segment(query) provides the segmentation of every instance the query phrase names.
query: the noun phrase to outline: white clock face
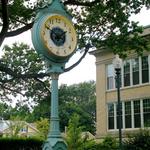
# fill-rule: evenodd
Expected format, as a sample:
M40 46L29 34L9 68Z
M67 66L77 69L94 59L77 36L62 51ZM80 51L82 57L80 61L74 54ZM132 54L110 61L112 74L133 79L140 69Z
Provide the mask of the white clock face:
M48 50L48 52L60 57L64 57L68 56L73 53L76 47L77 41L76 31L75 30L73 25L71 21L65 17L57 14L53 14L53 15L47 17L46 20L43 25L41 32L41 36L43 40L44 44Z

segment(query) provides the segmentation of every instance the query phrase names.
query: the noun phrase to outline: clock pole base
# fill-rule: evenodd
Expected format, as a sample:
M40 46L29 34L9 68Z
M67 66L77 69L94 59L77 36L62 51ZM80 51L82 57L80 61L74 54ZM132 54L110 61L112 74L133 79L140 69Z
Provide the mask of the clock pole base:
M63 139L59 137L60 138L54 137L49 137L45 142L43 146L42 150L67 150L67 146Z

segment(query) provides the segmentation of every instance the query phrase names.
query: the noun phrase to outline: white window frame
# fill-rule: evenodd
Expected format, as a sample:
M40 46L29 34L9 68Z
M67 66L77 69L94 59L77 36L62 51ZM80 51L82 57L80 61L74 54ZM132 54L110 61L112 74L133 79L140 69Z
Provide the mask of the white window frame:
M128 86L124 86L124 61L121 68L121 88L126 88L131 87L138 86L149 83L150 85L150 55L145 55L148 56L148 60L149 72L149 81L145 83L142 83L142 59L141 55L139 58L138 56L139 66L139 84L133 85L133 81L132 77L133 77L132 73L133 69L132 64L132 59L136 59L135 58L129 59L125 61L129 61L130 65L130 85ZM114 70L113 83L114 87L112 89L108 89L108 85L107 87L108 83L107 82L108 82L106 78L106 91L107 89L108 91L111 90L116 89L115 76L115 72ZM108 67L108 65L111 65L111 62L110 64L106 64L106 67ZM106 73L107 78L108 78L108 74ZM106 72L107 70L109 68L106 68Z
M113 84L113 88L111 88L109 89L108 86L108 77L111 77L109 76L108 75L108 66L111 65L112 65L112 67L114 66L110 63L111 64L106 64L106 88L107 90L112 90L115 89L116 85L115 84L115 70L113 74L113 80L112 78L113 82L112 80ZM114 71L114 68L113 69Z
M125 128L125 101L122 101L122 125L123 123L122 129L128 130L129 129L139 129L139 128L135 128L134 123L134 101L136 100L132 100L130 101L131 103L131 128ZM109 131L113 131L118 130L117 127L117 109L116 105L117 107L117 102L115 102L113 103L114 107L114 129L109 129L108 126L108 122L107 125L107 130ZM140 114L141 126L140 128L144 128L144 118L143 114L144 116L143 109L143 100L145 99L139 99L140 103ZM108 119L107 119L109 123L108 113L108 111L107 112L107 117ZM107 109L108 110L108 106Z

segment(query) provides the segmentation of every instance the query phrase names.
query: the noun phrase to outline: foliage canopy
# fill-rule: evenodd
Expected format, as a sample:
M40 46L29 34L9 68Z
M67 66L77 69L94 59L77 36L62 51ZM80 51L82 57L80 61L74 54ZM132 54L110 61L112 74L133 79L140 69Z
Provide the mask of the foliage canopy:
M67 71L78 65L85 56L90 49L99 49L106 46L106 50L110 50L123 56L126 56L129 51L134 50L139 54L142 54L144 50L149 50L148 42L147 38L141 37L140 38L139 33L142 33L142 27L139 27L137 22L130 21L130 16L133 14L138 14L143 7L150 8L150 0L82 0L62 0L62 1L69 12L72 14L74 23L78 34L78 41L77 51L81 52L82 56L77 61L74 65L64 71ZM33 49L24 44L14 44L12 47L6 46L3 48L4 54L0 60L0 85L1 89L0 94L2 100L7 99L11 99L8 95L12 95L18 98L18 92L24 99L29 101L31 97L36 101L42 99L46 96L48 92L47 87L49 84L49 75L44 72L45 68L44 64L35 52L33 52ZM37 1L29 0L1 0L0 11L1 14L0 17L1 30L0 35L0 44L1 46L5 38L13 37L31 29L33 25L37 11L49 1L41 0ZM22 89L24 92L23 94Z

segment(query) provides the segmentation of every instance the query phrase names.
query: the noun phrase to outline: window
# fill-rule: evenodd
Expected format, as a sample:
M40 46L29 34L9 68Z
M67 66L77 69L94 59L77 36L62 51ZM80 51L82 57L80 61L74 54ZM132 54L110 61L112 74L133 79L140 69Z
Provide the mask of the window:
M140 100L136 101L134 101L134 127L137 128L141 127L141 122L140 109Z
M125 128L131 128L132 127L131 120L131 102L129 101L130 102L125 102Z
M27 128L25 127L23 127L23 129L22 127L20 131L23 132L27 132Z
M110 104L108 104L108 129L114 129L114 104L112 103Z
M137 57L136 59L132 59L132 77L133 85L139 84L139 60Z
M122 107L121 111L122 127L126 129L131 128L140 128L145 126L146 127L150 127L150 98L146 98L148 99L142 99L129 101L123 102L122 103L121 107ZM108 129L118 129L119 118L118 109L118 105L115 101L114 103L109 103L108 106Z
M116 109L117 113L117 130L119 127L119 115L118 106L118 102L117 105L117 111ZM122 104L120 105L121 113L121 129L122 127Z
M149 71L148 60L148 56L144 56L143 58L142 56L142 83L150 82L149 81Z
M114 80L114 69L113 64L109 64L111 65L107 65L107 89L113 89L115 87L114 84L115 83Z
M120 84L121 82L120 86L123 87L135 85L146 83L150 82L149 75L150 77L149 73L150 71L149 56L144 56L140 58L136 58L124 61L123 70L123 71L120 77L121 77ZM112 64L111 64L107 66L107 89L114 89L116 84L117 87L117 84L115 82L115 75L114 68Z
M128 60L124 62L124 86L130 86L130 61Z
M144 126L147 126L145 127L150 126L150 99L144 99L143 102L143 112L144 122Z

